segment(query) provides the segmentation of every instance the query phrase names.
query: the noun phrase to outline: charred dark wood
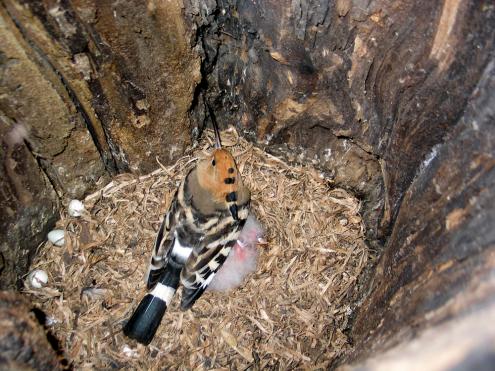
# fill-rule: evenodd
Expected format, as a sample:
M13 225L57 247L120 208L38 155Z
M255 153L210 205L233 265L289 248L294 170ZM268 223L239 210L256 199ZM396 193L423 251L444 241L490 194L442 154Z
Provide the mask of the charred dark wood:
M43 325L38 322L35 315L31 310L25 298L21 297L19 293L0 291L0 321L2 325L0 328L0 369L5 370L61 370L70 365L63 358L63 352L58 349L53 349L53 345L49 341Z
M357 314L350 335L357 346L351 358L359 358L398 342L400 334L415 332L461 314L469 307L486 299L493 291L493 281L486 281L489 288L476 295L476 283L484 281L493 269L494 237L494 134L492 64L495 47L495 10L489 1L339 1L232 2L212 3L213 11L205 14L197 1L190 1L190 21L195 24L204 53L204 70L211 70L200 94L214 106L219 122L234 123L249 137L271 151L296 161L315 161L338 185L352 189L363 197L368 240L383 244L383 256L376 270L364 284L362 295L367 297ZM197 118L202 119L202 106L198 103Z
M256 144L289 160L315 163L331 179L331 183L354 191L362 200L368 240L383 253L374 273L362 277L361 304L349 333L356 347L349 360L356 360L399 342L398 333L414 337L417 332L463 314L469 308L485 301L493 292L493 282L487 278L494 267L494 111L495 9L491 1L366 0L241 2L228 0L220 1L149 2L131 1L118 3L77 0L60 2L5 0L0 9L2 23L0 108L5 125L2 130L3 148L2 206L6 205L2 228L16 231L11 241L2 236L1 245L9 284L20 277L27 267L30 254L53 219L58 196L81 196L119 171L148 172L156 167L155 156L165 163L173 161L209 122L206 104L212 106L220 126L234 124ZM22 252L13 254L9 248L17 242L29 219L29 238L15 246ZM26 128L22 141L13 144L8 139L13 128Z

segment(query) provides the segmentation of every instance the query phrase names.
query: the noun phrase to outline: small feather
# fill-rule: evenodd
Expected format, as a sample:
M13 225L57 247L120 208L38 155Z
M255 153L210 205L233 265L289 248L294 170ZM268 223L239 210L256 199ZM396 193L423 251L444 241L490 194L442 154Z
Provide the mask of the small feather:
M105 297L109 292L107 289L100 288L94 287L86 287L82 289L81 293L81 297L89 300L93 300L104 299Z

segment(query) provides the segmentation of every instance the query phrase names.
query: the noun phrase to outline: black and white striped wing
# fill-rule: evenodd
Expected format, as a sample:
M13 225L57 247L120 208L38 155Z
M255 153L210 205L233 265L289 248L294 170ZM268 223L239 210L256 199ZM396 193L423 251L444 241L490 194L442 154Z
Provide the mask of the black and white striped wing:
M216 273L228 257L232 247L236 241L235 239L224 244L219 244L209 249L205 248L199 252L193 251L181 273L181 282L183 286L183 291L181 302L181 309L186 310L193 306L196 301L203 293L206 289Z
M147 282L147 288L150 289L155 286L161 276L164 272L170 250L174 245L175 237L174 233L177 221L178 206L177 195L177 191L169 209L163 220L154 243L151 260L148 268L148 272L146 280Z

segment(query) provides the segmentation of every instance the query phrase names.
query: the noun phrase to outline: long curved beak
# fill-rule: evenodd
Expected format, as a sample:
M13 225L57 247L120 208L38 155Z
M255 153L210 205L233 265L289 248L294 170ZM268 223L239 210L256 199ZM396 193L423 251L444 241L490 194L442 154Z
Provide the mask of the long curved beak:
M219 130L214 120L211 121L214 122L214 126L215 138L215 147L218 149L222 148L220 136Z
M207 106L209 111L211 120L215 135L215 148L219 149L222 148L220 134L216 120L215 116L211 107L207 102L206 104Z

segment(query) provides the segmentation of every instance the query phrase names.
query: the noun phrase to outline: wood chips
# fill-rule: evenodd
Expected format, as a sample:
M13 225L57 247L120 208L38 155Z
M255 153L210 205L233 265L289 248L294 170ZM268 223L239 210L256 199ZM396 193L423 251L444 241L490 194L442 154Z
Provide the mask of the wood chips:
M244 180L252 192L252 210L266 229L267 245L259 245L260 257L257 270L241 288L229 293L205 293L190 311L182 312L178 309L180 299L176 297L153 341L148 347L141 346L123 336L121 328L145 293L144 277L155 235L175 189L186 172L197 160L211 151L213 140L212 132L206 132L205 139L172 167L162 167L147 176L120 175L100 191L87 197L84 203L88 211L81 218L71 218L63 211L58 226L66 230L64 247L57 247L48 242L41 247L31 269L40 268L48 272L49 284L40 290L25 288L33 303L47 314L51 331L58 337L75 369L103 368L196 370L217 369L324 369L338 356L349 349L348 340L344 332L354 308L350 298L356 287L357 277L372 260L364 240L358 200L342 189L335 189L313 168L305 166L291 166L246 142L232 128L222 133L223 144L233 152Z

